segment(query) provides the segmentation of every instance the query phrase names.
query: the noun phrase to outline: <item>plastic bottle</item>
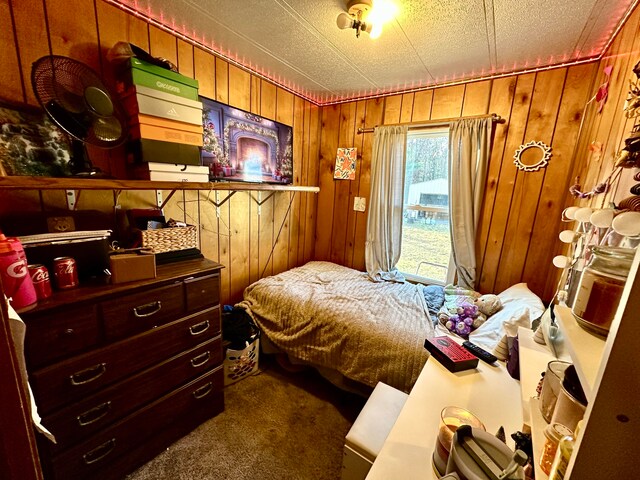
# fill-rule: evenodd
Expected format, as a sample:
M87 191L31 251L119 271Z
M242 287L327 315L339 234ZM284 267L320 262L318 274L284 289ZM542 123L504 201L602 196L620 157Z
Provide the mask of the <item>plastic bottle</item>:
M19 241L10 241L2 234L0 234L0 276L2 279L4 291L7 297L11 299L11 305L17 311L25 311L37 305L37 296L31 278L28 273L26 258Z
M583 420L580 420L577 426L574 434L565 436L559 441L557 450L549 475L549 480L563 480L565 477L569 462L574 449L575 443L583 424Z

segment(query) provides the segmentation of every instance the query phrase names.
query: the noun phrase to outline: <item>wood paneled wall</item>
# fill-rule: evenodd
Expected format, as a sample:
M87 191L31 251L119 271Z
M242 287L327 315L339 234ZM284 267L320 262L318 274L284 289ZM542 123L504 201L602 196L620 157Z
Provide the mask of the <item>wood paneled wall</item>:
M117 41L129 41L149 51L152 55L166 58L177 64L181 73L199 80L202 95L292 126L294 130L294 183L298 185L317 185L320 109L304 100L164 31L99 0L79 0L72 2L61 0L0 0L0 38L4 52L0 57L0 83L3 97L8 100L37 104L30 85L31 63L43 55L56 54L70 56L86 63L102 74L108 83L114 78L105 52ZM230 192L187 191L176 193L165 208L165 215L200 226L200 245L205 256L224 265L221 285L223 303L232 303L241 299L243 289L256 279L302 264L314 257L317 194L280 192L267 199L269 192L238 192L218 209L207 200L223 200ZM78 202L77 209L95 209L107 212L154 205L155 197L152 192L123 191L119 196L110 191L99 192L83 191ZM48 210L66 207L64 192L54 191L0 192L0 214L6 212ZM124 164L122 149L104 153L91 150L93 162L109 173L122 175Z
M371 153L373 134L356 135L357 128L379 125L496 113L506 119L506 124L497 124L489 168L485 198L477 238L478 289L483 292L499 292L516 282L527 282L532 290L545 299L550 298L555 287L551 262L555 248L570 175L574 168L573 156L584 106L589 97L597 64L582 65L394 96L379 99L355 102L322 108L322 131L320 143L320 162L316 259L329 260L363 270L366 229L366 213L353 212L353 197L358 196L369 198ZM532 140L542 141L551 146L553 155L547 168L536 172L517 171L512 157L519 146ZM336 148L356 146L361 154L357 167L357 178L353 181L336 180L332 177Z
M593 95L606 80L604 71L607 66L613 67L610 79L608 98L602 110L598 113L598 104L594 100L586 109L586 119L580 137L577 153L578 162L574 177L578 177L583 191L590 191L599 183L604 181L614 172L617 153L624 147L624 140L629 136L638 119L629 119L625 117L623 108L629 91L629 81L636 81L637 77L632 70L640 59L640 8L636 9L605 53L597 68L597 77L593 89ZM601 208L630 196L629 188L638 182L633 179L633 175L638 172L638 168L623 170L608 192L579 202L570 197L569 204L581 204ZM600 153L589 148L593 145L601 146Z

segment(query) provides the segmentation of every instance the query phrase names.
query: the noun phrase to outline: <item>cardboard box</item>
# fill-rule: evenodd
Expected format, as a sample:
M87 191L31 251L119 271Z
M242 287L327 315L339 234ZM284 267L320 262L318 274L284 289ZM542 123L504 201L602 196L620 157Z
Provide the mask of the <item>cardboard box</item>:
M193 100L198 100L198 81L172 71L153 65L134 57L128 63L122 76L125 88L132 84L144 86L185 98Z
M179 101L171 100L167 100L168 95L164 95L151 89L146 89L143 94L138 87L137 91L132 91L122 97L122 105L129 116L133 117L140 114L154 116L195 125L202 126L202 112L203 108L202 103L189 100L174 96L173 97Z
M134 254L117 254L111 255L110 260L111 281L115 284L154 278L156 277L156 263L154 254Z

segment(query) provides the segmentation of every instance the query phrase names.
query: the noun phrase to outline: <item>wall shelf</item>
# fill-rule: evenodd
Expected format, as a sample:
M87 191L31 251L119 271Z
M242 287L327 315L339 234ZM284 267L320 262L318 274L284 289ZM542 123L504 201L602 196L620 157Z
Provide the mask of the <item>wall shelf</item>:
M164 182L141 180L129 180L86 178L65 178L4 176L0 178L0 190L19 190L24 189L47 190L184 190L263 191L279 191L308 192L315 193L319 192L319 187L315 186L284 185L257 183L231 182Z
M574 317L571 311L568 307L556 306L555 311L557 321L564 336L564 341L572 359L582 386L586 396L590 402L594 396L594 387L598 371L602 360L605 343L604 339L588 332L579 326Z

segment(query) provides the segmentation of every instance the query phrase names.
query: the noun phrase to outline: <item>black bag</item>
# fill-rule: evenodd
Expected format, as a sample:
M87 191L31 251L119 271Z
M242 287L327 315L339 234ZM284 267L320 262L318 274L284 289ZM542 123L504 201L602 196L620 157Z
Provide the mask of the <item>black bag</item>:
M222 316L222 330L223 340L229 342L228 347L234 350L240 350L246 347L246 342L251 342L260 335L260 331L250 316L243 308L235 307L225 306Z

